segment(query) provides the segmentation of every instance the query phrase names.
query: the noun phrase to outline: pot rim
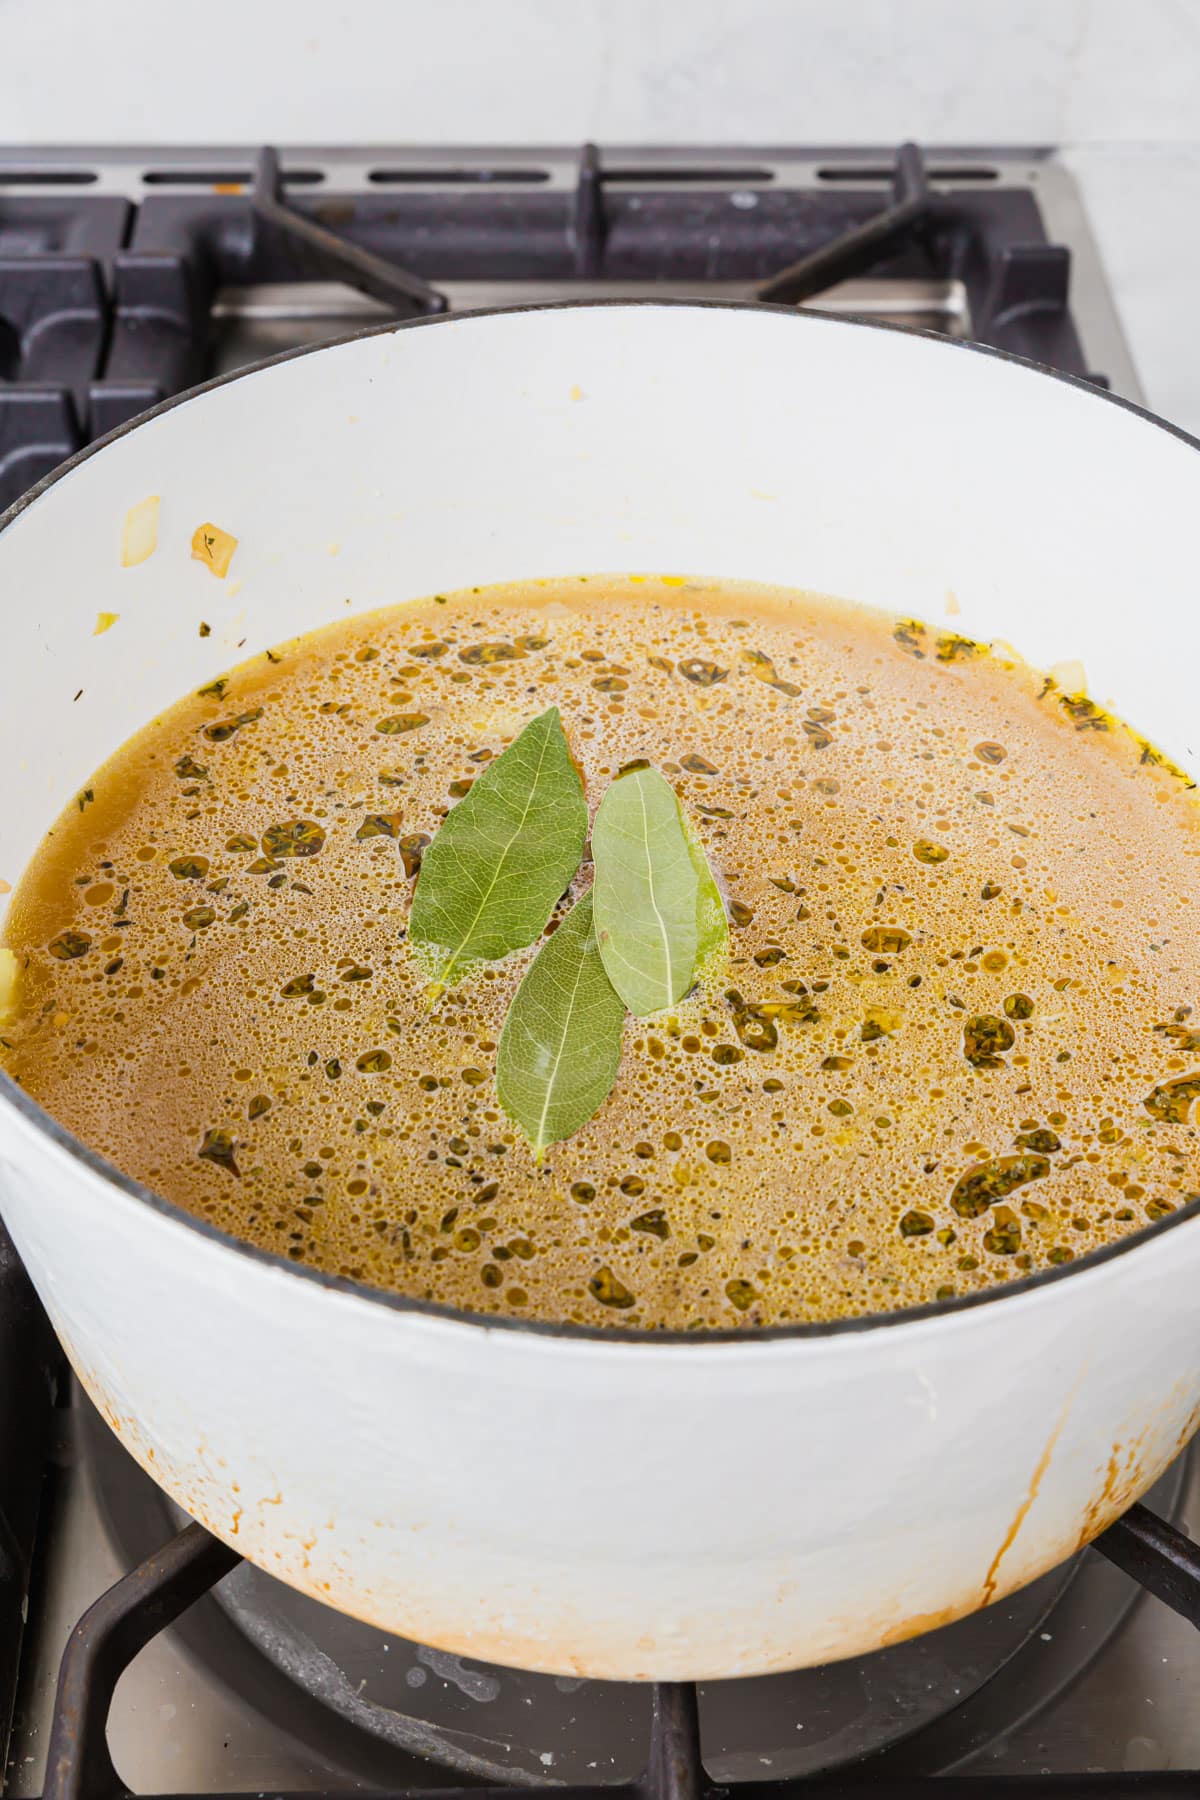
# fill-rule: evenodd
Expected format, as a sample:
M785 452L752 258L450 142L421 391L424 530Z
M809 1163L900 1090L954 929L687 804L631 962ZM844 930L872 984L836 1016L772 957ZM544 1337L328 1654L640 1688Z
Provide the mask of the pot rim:
M803 1339L824 1339L912 1325L1017 1298L1108 1264L1200 1215L1200 1196L1169 1214L1070 1263L1049 1267L979 1292L885 1312L828 1321L691 1331L581 1324L487 1314L412 1297L295 1262L248 1243L194 1215L123 1172L68 1131L0 1068L0 1118L8 1106L71 1158L121 1192L230 1251L289 1276L402 1313L491 1331L500 1330L531 1336L639 1347L765 1343ZM368 338L424 327L445 327L472 320L547 312L663 308L773 315L820 327L874 330L927 341L950 351L978 354L1043 376L1138 418L1200 452L1200 439L1143 407L1090 382L1006 350L941 333L853 315L830 315L793 306L743 300L613 296L606 298L516 304L386 322L294 348L218 376L168 398L87 445L45 475L0 515L0 536L30 507L67 475L113 443L168 412L210 392L283 363Z

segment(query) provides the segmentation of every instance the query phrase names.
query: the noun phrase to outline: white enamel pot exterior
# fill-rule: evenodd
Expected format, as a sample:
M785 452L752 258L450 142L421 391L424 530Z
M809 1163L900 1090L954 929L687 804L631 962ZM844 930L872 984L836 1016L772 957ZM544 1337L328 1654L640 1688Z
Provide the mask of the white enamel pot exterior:
M438 1647L569 1675L716 1678L809 1664L894 1642L994 1601L1070 1554L1148 1487L1193 1431L1200 1397L1200 1220L1180 1212L1125 1246L982 1299L854 1326L685 1342L477 1323L317 1277L237 1246L123 1180L5 1083L0 1094L0 1209L82 1381L131 1452L189 1512L268 1571L351 1613ZM100 761L165 704L251 653L331 619L445 588L537 575L624 569L728 575L805 586L936 619L953 589L964 633L1008 639L1036 664L1082 657L1092 688L1185 765L1200 767L1197 445L1090 389L961 345L782 310L620 303L483 316L387 331L274 363L159 411L52 480L1 529L0 876L14 882L47 825ZM158 553L133 570L118 566L125 510L151 492L162 496ZM191 530L208 519L238 535L237 583L220 584L188 556ZM119 613L119 626L93 637L100 611Z

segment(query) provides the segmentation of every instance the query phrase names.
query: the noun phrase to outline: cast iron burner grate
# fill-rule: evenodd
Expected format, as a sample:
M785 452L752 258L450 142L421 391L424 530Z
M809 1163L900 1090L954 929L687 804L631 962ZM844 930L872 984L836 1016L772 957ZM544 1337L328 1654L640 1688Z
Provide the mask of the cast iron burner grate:
M109 1590L87 1611L71 1636L62 1658L42 1800L127 1800L128 1793L113 1764L105 1733L116 1683L140 1650L234 1569L242 1558L194 1522ZM567 1800L724 1800L733 1792L747 1800L793 1800L812 1791L848 1800L883 1795L889 1800L913 1800L940 1777L873 1777L867 1768L815 1779L754 1781L723 1785L712 1782L704 1767L696 1686L662 1683L653 1689L653 1713L646 1768L639 1780L624 1783L563 1785L556 1791ZM1142 1505L1134 1505L1094 1546L1155 1597L1200 1629L1200 1547ZM1200 1794L1200 1773L1180 1770L1066 1775L970 1776L971 1791L982 1800L1103 1800L1118 1794L1165 1800ZM524 1784L479 1784L427 1790L428 1800L476 1800L478 1796L514 1796L529 1792ZM394 1800L426 1800L426 1790L406 1787ZM352 1800L349 1792L323 1795L319 1800Z
M153 405L219 372L223 308L267 287L292 295L321 283L366 296L375 309L348 324L439 313L463 304L494 304L497 286L565 297L602 292L712 293L796 305L869 271L871 282L916 282L958 294L973 338L1092 380L1069 303L1072 253L1047 224L1050 167L1005 168L982 157L934 158L907 143L893 157L800 150L761 152L530 152L531 167L504 153L258 151L213 153L208 167L193 153L108 153L62 162L49 153L0 151L0 510L68 455ZM339 335L336 324L301 334L301 342Z

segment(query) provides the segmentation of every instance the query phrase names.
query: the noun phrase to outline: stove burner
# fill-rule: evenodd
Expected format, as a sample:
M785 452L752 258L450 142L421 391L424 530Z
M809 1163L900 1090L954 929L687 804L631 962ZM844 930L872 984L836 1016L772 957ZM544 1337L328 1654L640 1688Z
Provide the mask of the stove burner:
M396 1791L414 1756L492 1786L561 1785L602 1795L601 1783L638 1783L658 1706L696 1709L708 1782L739 1785L801 1781L855 1764L886 1782L952 1768L1049 1701L1087 1665L1125 1618L1136 1592L1114 1568L1089 1554L1049 1574L1005 1602L935 1632L859 1659L812 1670L677 1689L556 1678L487 1665L428 1649L365 1626L292 1590L223 1549L167 1501L89 1406L84 1417L86 1459L123 1567L142 1568L99 1603L100 1636L84 1621L91 1681L102 1681L99 1701L68 1657L58 1707L99 1709L99 1735L121 1658L105 1648L107 1630L134 1631L137 1596L187 1594L169 1617L212 1588L176 1630L191 1654L237 1689L240 1697L358 1781ZM1200 1624L1200 1553L1166 1522L1137 1507L1103 1542L1110 1558ZM46 1780L47 1800L111 1800L93 1769L62 1790ZM1180 1497L1182 1463L1155 1489L1155 1503L1170 1514Z
M213 327L221 305L267 286L298 294L316 282L354 290L378 304L365 322L446 311L456 285L555 283L558 298L595 293L720 291L750 300L808 301L855 276L961 289L974 337L1079 375L1088 370L1068 305L1070 251L1053 240L1044 215L1047 186L1028 168L1016 177L979 158L928 165L916 145L903 145L890 168L859 152L778 151L753 159L727 152L647 152L634 164L588 144L575 153L545 153L534 168L511 153L460 153L389 152L380 164L334 152L281 157L264 147L251 176L245 152L210 157L167 152L160 167L127 153L102 170L0 152L0 510L81 445L218 370L221 332ZM339 334L335 324L299 335L304 342ZM879 211L880 186L891 189L891 204Z

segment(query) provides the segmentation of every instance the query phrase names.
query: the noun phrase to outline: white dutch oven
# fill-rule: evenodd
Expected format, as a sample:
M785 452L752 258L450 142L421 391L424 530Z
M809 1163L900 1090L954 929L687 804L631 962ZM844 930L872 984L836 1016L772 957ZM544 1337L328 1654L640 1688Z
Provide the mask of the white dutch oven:
M0 1091L0 1208L81 1380L130 1450L188 1511L262 1567L339 1608L438 1647L570 1675L671 1678L736 1676L844 1657L915 1634L998 1599L1073 1552L1148 1487L1193 1431L1200 1403L1200 1226L1191 1207L1115 1249L978 1299L850 1325L688 1341L480 1322L333 1281L239 1246L120 1177L6 1082ZM244 373L163 409L80 458L1 522L0 875L12 883L58 810L105 757L167 702L276 641L361 609L472 583L600 569L692 571L810 587L937 619L953 589L964 633L1008 639L1037 664L1082 657L1092 686L1183 764L1200 768L1197 445L1087 387L958 344L780 310L650 303L525 311L386 330ZM124 513L151 492L162 496L158 554L132 570L118 564ZM191 529L210 518L238 535L237 583L219 584L188 555ZM120 614L117 628L92 636L100 611Z

